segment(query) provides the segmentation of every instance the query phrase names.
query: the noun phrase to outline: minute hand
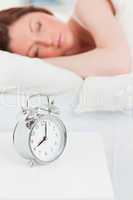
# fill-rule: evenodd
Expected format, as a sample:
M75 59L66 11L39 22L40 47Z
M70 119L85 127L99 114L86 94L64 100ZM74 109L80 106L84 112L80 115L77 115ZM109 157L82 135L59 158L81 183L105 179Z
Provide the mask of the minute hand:
M45 135L42 140L43 141L40 141L38 145L36 147L40 146L45 140L46 142L47 136L47 123L45 123Z
M47 121L45 124L45 136L47 140Z

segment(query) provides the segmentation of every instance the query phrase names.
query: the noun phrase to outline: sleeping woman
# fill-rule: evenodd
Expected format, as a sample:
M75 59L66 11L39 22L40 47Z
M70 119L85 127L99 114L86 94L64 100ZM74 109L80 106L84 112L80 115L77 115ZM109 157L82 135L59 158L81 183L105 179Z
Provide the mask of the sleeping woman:
M48 62L62 68L65 68L72 71L84 79L90 76L111 76L121 74L130 73L132 66L130 52L127 41L122 29L115 16L117 12L116 8L111 0L77 0L75 6L73 13L67 22L62 21L55 16L52 12L47 9L38 7L29 6L12 8L0 11L0 49L30 57L37 57L43 59Z

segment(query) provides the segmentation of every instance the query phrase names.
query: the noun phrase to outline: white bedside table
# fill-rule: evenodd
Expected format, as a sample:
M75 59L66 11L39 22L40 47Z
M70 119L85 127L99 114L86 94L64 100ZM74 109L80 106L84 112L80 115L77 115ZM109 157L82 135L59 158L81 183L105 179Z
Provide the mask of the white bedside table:
M6 133L0 133L0 200L78 200L113 200L113 190L111 182L109 173L107 168L103 145L100 136L96 132L68 132L68 140L66 148L64 152L59 159L49 165L30 168L27 164L16 152L12 144L12 133L4 132Z

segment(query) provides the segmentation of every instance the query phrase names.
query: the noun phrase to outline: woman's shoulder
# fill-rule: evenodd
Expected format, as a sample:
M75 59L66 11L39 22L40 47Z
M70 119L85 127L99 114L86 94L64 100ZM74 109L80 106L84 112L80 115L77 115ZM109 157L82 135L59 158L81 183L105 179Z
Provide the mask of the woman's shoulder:
M78 0L75 2L75 6L73 12L73 17L81 23L81 19L86 19L91 20L91 17L97 17L98 12L99 10L102 11L102 10L105 11L105 7L109 7L113 14L115 14L115 6L118 0L99 0L101 1L97 0ZM115 5L114 3L115 1ZM79 20L80 18L80 22Z
M89 30L93 37L96 42L97 47L115 46L119 44L124 36L123 32L121 30L121 26L114 17L113 15L112 8L111 4L107 3L110 1L106 0L78 0L76 5L75 7L74 16L76 16L76 19L79 19L81 23L85 25L86 29ZM113 41L109 39L113 37Z

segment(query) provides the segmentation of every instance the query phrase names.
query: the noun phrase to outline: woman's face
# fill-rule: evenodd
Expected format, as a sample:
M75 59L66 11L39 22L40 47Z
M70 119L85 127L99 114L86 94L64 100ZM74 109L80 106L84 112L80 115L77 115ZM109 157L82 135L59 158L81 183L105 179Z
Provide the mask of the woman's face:
M46 14L42 12L32 12L25 15L20 18L14 23L9 27L10 44L9 45L10 49L12 52L31 57L37 57L41 58L52 57L61 56L63 55L72 48L74 38L71 30L67 23L61 21L54 16Z

